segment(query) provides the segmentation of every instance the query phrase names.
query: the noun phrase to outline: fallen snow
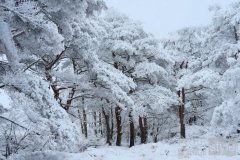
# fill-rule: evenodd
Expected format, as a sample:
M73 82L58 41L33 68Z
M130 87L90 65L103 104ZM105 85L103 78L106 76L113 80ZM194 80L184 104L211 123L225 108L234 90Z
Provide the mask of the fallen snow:
M29 155L19 156L15 156L10 159L12 160L40 159L51 160L110 160L160 160L158 159L165 160L208 160L239 160L240 158L238 148L231 147L232 151L226 152L226 148L222 147L222 153L216 154L211 155L209 147L211 141L207 140L203 140L197 139L199 140L188 140L176 143L171 144L167 143L153 143L141 145L136 146L131 148L125 147L118 147L114 146L110 147L90 148L85 151L81 153L74 153L52 152L46 152L42 153L40 152L32 153ZM226 143L225 147L229 144Z
M11 103L11 99L6 92L2 89L0 89L0 106L1 106L5 109L10 109L11 108L10 101Z

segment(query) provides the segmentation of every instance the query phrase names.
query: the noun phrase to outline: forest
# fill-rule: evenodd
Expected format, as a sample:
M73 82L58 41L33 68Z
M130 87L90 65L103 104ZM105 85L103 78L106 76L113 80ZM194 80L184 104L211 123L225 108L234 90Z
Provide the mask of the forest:
M178 148L180 144L194 142L197 148L202 151L210 147L210 143L200 145L196 140L222 139L226 144L230 141L240 145L240 26L240 2L236 2L225 8L217 6L211 6L212 21L209 25L183 28L171 34L166 38L159 40L144 30L142 24L117 11L108 8L104 0L0 0L0 160L10 159L15 160L46 159L61 160L70 153L80 154L64 158L71 160L80 159L95 160L83 155L96 148L93 152L99 160L108 158L99 158L96 151L106 154L104 148L114 152L122 148L133 151L135 154L143 152L145 148L159 148L159 152L163 152L165 158L175 159L167 154L178 151L182 149L171 151L171 147ZM240 159L240 150L230 158L234 160ZM153 159L162 159L161 155L156 155ZM108 159L114 160L118 158L113 156ZM169 145L165 150L160 148ZM122 150L118 154L126 154ZM137 150L133 147L142 147ZM152 159L143 157L140 159ZM150 151L146 153L151 155Z

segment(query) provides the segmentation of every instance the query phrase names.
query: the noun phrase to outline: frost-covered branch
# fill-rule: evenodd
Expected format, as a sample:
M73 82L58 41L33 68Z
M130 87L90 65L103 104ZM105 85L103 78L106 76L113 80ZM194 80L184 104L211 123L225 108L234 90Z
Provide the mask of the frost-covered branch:
M19 64L18 59L18 55L16 47L12 38L12 35L9 27L7 23L0 19L0 39L4 46L5 46L6 52L6 56L8 61L11 66L11 67L16 68L17 68L18 64Z
M52 69L52 68L60 59L68 47L65 46L65 48L59 55L58 54L54 60L52 60L48 65L47 63L46 70L48 70Z
M1 116L0 117L0 118L10 122L26 130L30 130L29 129L11 120L5 117Z

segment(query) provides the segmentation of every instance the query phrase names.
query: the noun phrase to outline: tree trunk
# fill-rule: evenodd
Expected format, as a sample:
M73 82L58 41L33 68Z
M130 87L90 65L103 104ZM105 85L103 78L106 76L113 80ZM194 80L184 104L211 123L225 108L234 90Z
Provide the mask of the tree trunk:
M148 129L147 126L148 128L147 123L147 118L145 115L143 119L140 115L139 117L139 125L140 131L141 143L143 144L147 142Z
M83 124L84 132L86 139L88 137L87 124L87 116L84 106L84 98L82 98L82 103L83 107L82 105L83 109L82 107L83 113Z
M83 107L83 120L84 132L86 139L88 137L87 126L87 117L85 109Z
M134 146L135 133L134 130L134 123L132 113L132 108L129 112L129 118L130 132L130 147Z
M84 134L83 120L81 116L80 110L78 110L79 117L81 128L82 134Z
M115 110L116 119L117 127L117 135L116 146L121 146L122 131L121 116L121 108L120 107L116 107Z
M95 110L93 114L94 122L94 131L96 137L97 135L97 114Z
M99 132L102 136L103 135L102 126L102 115L100 111L99 114Z
M113 140L113 136L114 124L114 119L113 112L113 108L111 106L111 135L110 136L111 140Z
M148 142L147 141L148 135L148 131L147 118L145 115L143 119L144 123L144 143Z
M73 87L69 93L68 98L68 99L66 103L65 109L68 113L70 107L72 103L72 99L74 95L75 91L75 90Z
M237 43L239 39L238 36L238 32L235 25L233 28L234 29L234 33L236 42Z
M141 140L141 144L145 143L144 140L144 129L142 121L142 117L140 115L139 117L139 121L138 119L139 123L140 133Z
M185 90L183 87L181 92L180 89L178 92L178 96L182 98L182 102L179 106L179 110L180 126L180 134L181 138L185 138L186 137L185 134L185 125L184 121L185 109Z
M159 132L158 134L159 130L159 126L157 126L156 129L156 134L154 136L154 143L157 143L158 141L158 136Z
M103 107L102 109L103 115L105 119L106 127L107 137L106 144L107 142L110 146L111 144L110 138L111 140L110 135L111 134L110 131L109 117L109 115L107 115Z

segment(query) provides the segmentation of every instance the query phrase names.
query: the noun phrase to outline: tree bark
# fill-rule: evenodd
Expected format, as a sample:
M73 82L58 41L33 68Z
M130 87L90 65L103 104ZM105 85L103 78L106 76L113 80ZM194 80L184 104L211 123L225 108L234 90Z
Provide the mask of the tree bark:
M78 110L79 117L81 128L82 134L84 134L83 120L81 116L80 110Z
M68 99L66 103L65 109L68 113L70 107L72 103L72 100L74 99L72 99L74 95L75 91L75 88L72 88L70 92L69 91Z
M116 121L117 125L117 135L116 146L121 146L122 132L121 116L121 109L119 106L115 108Z
M110 134L111 132L110 136L111 140L113 140L113 136L114 124L114 119L113 112L113 108L111 106L111 130Z
M111 134L110 131L109 117L108 113L107 115L104 109L104 108L102 108L103 115L105 119L106 127L107 136L106 134L107 137L105 138L107 138L106 143L109 143L107 144L112 145L111 142L110 138L111 140L110 135Z
M93 112L94 124L94 131L96 137L97 135L97 115L96 111Z
M236 42L237 44L238 40L239 40L237 31L236 26L233 27L234 31L234 34Z
M145 143L144 140L144 129L142 121L142 117L140 115L138 120L139 122L140 133L141 143L141 144Z
M87 117L86 112L83 106L83 120L84 132L86 139L88 137L87 124Z
M179 106L179 110L180 126L180 134L181 138L185 138L186 137L185 132L185 125L184 121L185 111L185 90L183 87L181 91L179 89L178 94L178 96L182 98L182 102Z
M134 146L135 132L134 133L135 128L134 130L134 124L132 112L132 108L129 112L129 118L130 132L130 147Z
M143 119L144 125L144 143L148 142L147 141L148 135L148 131L147 118L145 115Z
M143 119L140 115L139 117L139 125L140 131L141 143L143 144L147 142L148 129L147 122L147 118L145 115Z
M102 126L102 115L100 111L99 114L99 132L102 136L103 135Z
M154 143L157 143L158 142L158 138L159 126L157 126L156 129L156 134L154 134Z

